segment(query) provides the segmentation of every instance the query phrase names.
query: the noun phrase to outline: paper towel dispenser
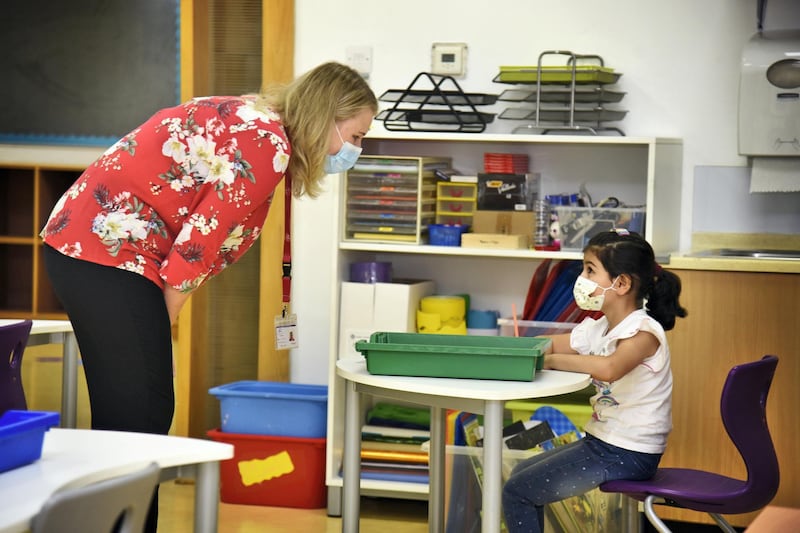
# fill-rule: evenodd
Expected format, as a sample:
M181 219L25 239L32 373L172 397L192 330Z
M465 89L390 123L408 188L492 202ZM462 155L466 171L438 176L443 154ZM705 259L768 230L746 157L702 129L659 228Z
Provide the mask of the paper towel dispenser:
M760 32L753 36L744 48L742 58L739 98L739 154L753 156L800 156L800 30L783 30L779 31Z

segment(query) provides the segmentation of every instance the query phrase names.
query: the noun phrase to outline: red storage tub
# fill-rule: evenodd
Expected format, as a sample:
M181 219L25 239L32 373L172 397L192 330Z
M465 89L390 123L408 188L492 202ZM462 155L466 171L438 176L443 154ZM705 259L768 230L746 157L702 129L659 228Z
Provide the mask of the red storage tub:
M221 501L225 503L302 508L321 508L327 506L327 497L325 479L325 438L308 438L226 433L217 430L211 430L206 433L212 440L232 444L234 448L234 457L221 462L220 471Z

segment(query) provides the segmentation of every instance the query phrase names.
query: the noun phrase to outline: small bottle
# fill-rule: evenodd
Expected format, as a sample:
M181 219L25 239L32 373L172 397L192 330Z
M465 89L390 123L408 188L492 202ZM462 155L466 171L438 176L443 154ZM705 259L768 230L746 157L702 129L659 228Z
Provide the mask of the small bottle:
M542 248L550 245L550 203L546 198L542 199L537 198L533 203L534 211L534 236L533 243L535 248Z

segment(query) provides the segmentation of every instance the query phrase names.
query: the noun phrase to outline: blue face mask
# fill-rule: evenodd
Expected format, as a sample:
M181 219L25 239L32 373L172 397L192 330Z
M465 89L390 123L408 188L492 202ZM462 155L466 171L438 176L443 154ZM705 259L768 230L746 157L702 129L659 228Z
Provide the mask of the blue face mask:
M325 174L333 174L343 172L353 167L357 161L363 149L356 146L349 142L343 140L337 126L335 124L336 132L343 144L339 151L334 156L326 155L324 167Z

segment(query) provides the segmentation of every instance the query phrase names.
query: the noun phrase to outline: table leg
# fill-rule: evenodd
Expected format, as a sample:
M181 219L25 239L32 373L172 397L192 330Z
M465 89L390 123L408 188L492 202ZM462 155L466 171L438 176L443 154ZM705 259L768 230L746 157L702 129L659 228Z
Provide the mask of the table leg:
M218 526L219 493L220 471L218 462L205 462L197 465L196 474L194 515L194 533L216 533Z
M502 438L504 401L489 400L485 402L483 451L484 463L483 467L484 473L482 504L482 533L496 533L500 532L502 481Z
M444 531L444 481L445 471L444 467L445 459L445 409L438 407L431 407L429 463L429 533L440 533Z
M643 515L639 512L639 502L636 500L625 495L621 495L623 508L622 511L622 523L626 532L637 533L643 531L642 522Z
M77 384L78 362L78 348L76 339L74 333L64 333L63 342L62 396L61 423L61 427L66 428L76 428L77 424Z
M345 408L344 446L343 455L343 492L342 529L343 533L358 533L359 529L360 509L360 475L361 467L360 460L361 438L360 394L356 389L355 383L347 381L346 385Z

